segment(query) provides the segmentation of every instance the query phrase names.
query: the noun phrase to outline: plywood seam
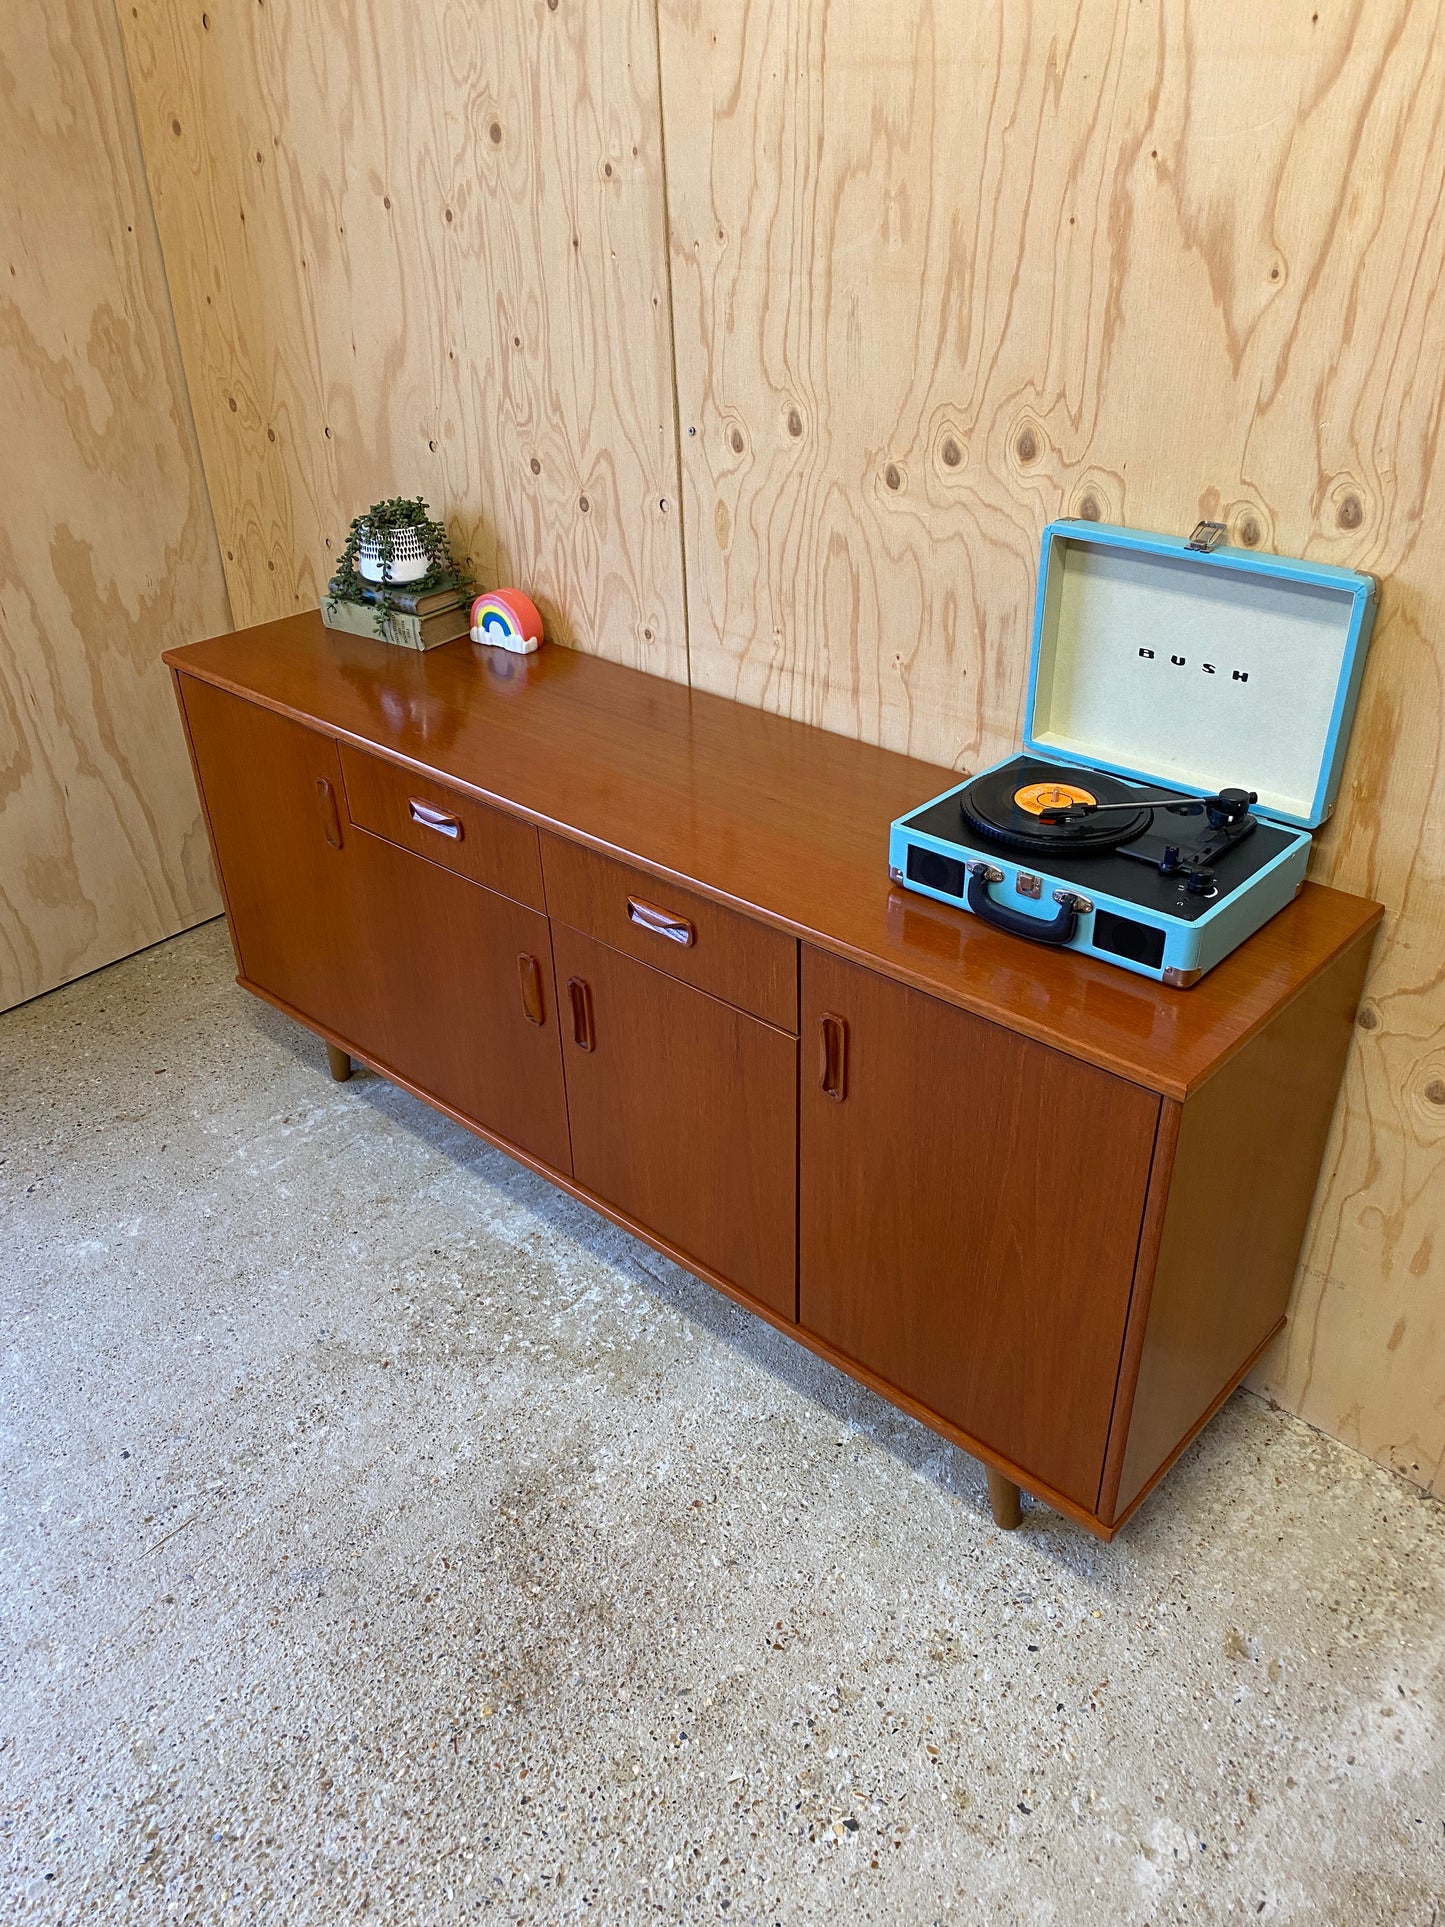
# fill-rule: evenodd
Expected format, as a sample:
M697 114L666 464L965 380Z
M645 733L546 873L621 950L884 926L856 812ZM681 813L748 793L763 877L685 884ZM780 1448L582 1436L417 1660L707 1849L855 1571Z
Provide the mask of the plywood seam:
M117 41L121 49L126 95L146 213L161 270L169 332L176 365L182 375L179 385L184 406L186 426L201 477L229 627L236 627L228 573L225 569L212 485L196 417L190 375L177 321L174 295L156 213L150 171L140 134L140 120L134 87L129 46L121 23L119 0L113 2Z
M658 130L661 179L662 246L668 305L667 323L670 384L673 414L674 486L681 579L681 604L684 650L688 687L692 688L691 639L691 616L688 576L685 493L683 483L682 433L677 361L677 335L672 253L672 223L667 154L667 112L664 92L660 0L651 0L656 66L658 109Z

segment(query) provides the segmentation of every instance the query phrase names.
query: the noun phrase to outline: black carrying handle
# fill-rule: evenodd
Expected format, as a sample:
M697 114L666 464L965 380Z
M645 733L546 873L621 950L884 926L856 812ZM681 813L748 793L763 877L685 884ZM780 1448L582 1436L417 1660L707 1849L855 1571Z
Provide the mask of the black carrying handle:
M989 882L984 866L970 867L965 901L971 911L993 927L1036 942L1056 946L1068 945L1075 934L1079 915L1078 898L1065 894L1053 918L1042 919L997 903L989 894Z

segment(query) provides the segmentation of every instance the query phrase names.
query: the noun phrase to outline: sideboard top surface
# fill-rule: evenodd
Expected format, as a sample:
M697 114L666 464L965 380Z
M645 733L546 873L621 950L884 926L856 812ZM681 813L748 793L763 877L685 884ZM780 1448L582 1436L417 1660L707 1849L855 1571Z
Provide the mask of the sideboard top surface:
M751 912L809 941L1176 1099L1183 1099L1333 958L1379 920L1380 905L1315 884L1188 992L1169 989L1085 956L1031 945L889 883L888 824L959 778L957 773L553 645L526 659L475 649L467 639L420 654L328 629L312 611L167 652L171 667L380 752L601 849Z

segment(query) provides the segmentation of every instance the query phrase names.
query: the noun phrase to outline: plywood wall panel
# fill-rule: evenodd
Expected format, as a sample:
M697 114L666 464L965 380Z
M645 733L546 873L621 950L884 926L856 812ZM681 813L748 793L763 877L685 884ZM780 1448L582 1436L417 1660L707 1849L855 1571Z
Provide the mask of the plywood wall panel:
M1377 571L1383 582L1380 617L1337 819L1320 839L1314 874L1383 898L1389 914L1306 1250L1289 1334L1259 1378L1284 1403L1428 1485L1445 1466L1441 1221L1445 1221L1445 872L1442 653L1445 649L1445 483L1437 458L1445 373L1445 75L1440 7L1392 0L1364 9L1042 1L961 7L911 0L882 8L856 0L659 0L693 672L696 684L969 770L1019 741L1039 531L1067 513L1184 533L1202 516L1227 520L1233 541Z
M121 9L150 176L237 619L253 622L317 603L351 515L381 495L424 493L484 582L529 585L554 637L676 678L687 676L667 294L656 26L650 0L426 0L360 0L355 6L260 6L253 0L153 0Z
M57 5L9 8L0 51L0 499L0 1009L217 913L220 904L162 650L229 627L229 612L137 142L120 40L110 0L57 0Z

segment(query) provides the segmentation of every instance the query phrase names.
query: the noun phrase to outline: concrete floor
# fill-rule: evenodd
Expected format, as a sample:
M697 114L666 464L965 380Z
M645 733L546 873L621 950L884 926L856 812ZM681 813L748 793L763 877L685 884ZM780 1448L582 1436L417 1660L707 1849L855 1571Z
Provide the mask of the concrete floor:
M992 1527L976 1465L541 1182L370 1075L331 1085L319 1043L235 990L224 930L213 924L0 1019L3 1382L0 1910L18 1921L240 1923L526 1921L1435 1923L1445 1894L1445 1508L1300 1424L1238 1396L1112 1548L1037 1507L1014 1536Z

